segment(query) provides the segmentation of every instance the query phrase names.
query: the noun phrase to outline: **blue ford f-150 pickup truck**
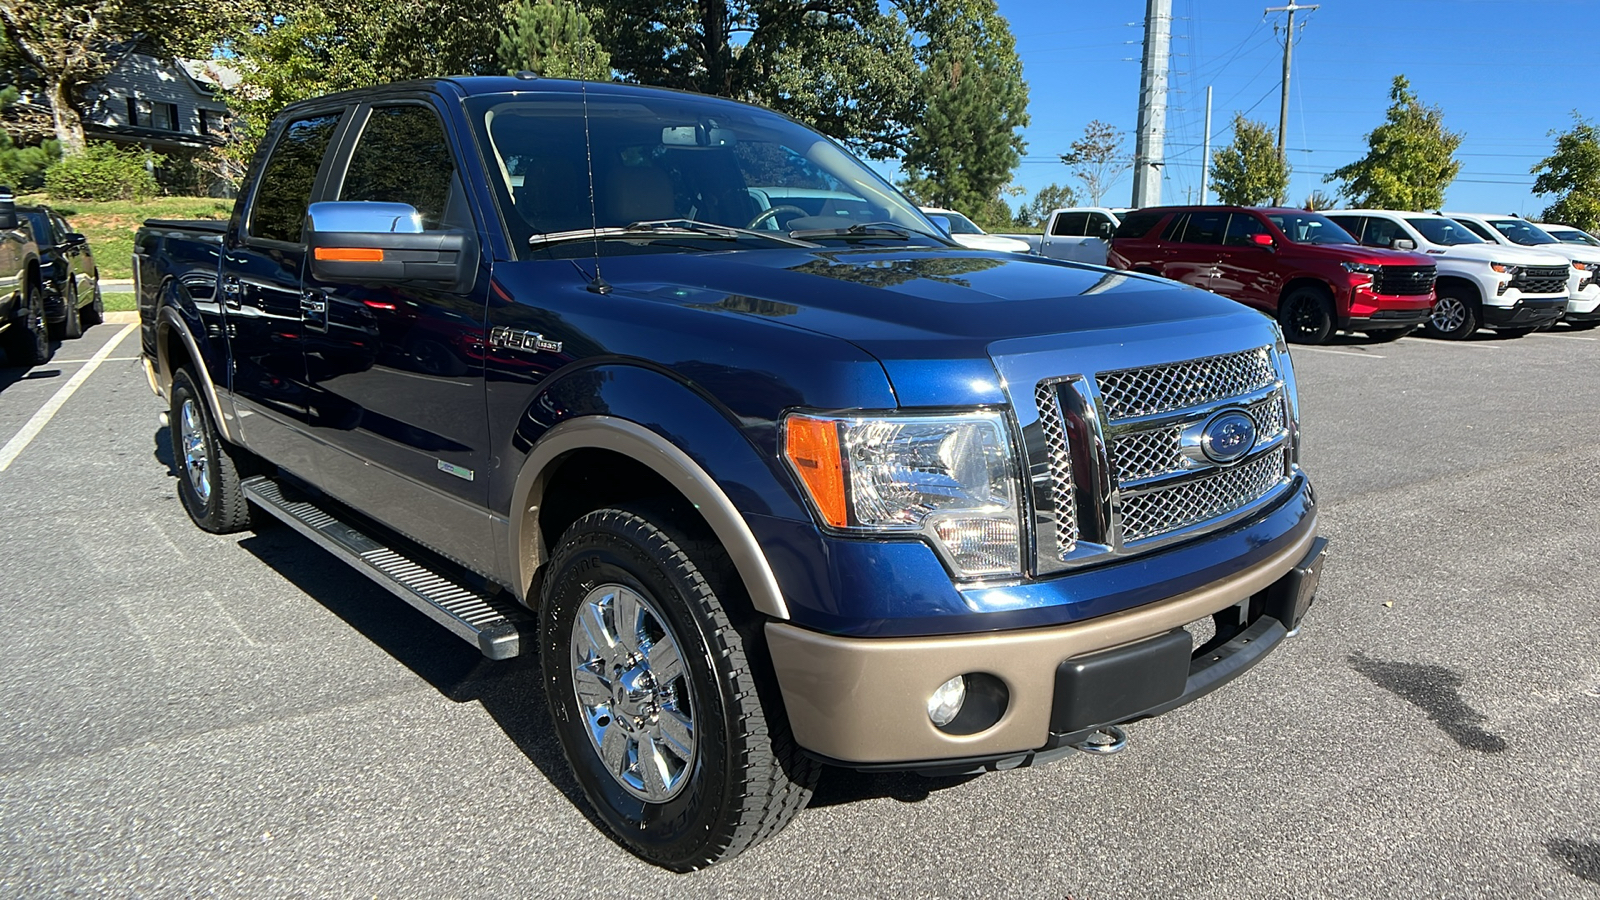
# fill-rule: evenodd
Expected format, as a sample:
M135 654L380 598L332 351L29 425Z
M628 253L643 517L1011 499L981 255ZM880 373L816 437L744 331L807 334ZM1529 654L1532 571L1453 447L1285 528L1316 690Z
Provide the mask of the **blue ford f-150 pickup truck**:
M833 142L778 114L725 100L630 86L519 78L462 78L392 85L296 104L271 126L228 223L146 222L135 250L144 357L153 389L166 400L183 506L201 528L226 533L275 515L497 660L538 650L554 730L598 817L637 855L683 870L731 856L779 830L806 802L821 765L951 772L1006 768L1081 749L1116 750L1126 736L1115 726L1187 703L1246 670L1297 628L1313 596L1323 555L1313 492L1301 469L1295 380L1283 337L1270 319L1222 298L1153 277L955 246L907 200Z

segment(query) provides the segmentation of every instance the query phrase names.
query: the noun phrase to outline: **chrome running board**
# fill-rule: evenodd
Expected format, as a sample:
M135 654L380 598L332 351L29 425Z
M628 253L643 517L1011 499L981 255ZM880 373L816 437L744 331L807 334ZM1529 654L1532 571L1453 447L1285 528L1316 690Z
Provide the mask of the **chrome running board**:
M500 660L520 655L520 634L507 612L509 608L486 593L468 587L368 535L309 500L288 499L278 483L265 475L244 479L241 485L248 499L338 557L462 639L477 646L486 658Z

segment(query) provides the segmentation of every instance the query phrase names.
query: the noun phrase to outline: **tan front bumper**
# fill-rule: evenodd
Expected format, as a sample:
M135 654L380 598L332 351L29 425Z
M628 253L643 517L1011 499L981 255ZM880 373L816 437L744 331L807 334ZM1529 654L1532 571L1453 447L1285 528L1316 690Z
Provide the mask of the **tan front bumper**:
M838 761L867 764L925 761L1018 753L1042 747L1047 741L1058 665L1065 659L1159 635L1235 604L1267 588L1297 565L1315 541L1315 527L1305 530L1303 538L1270 559L1225 580L1173 598L1072 625L980 634L909 638L855 638L826 635L779 622L766 624L768 643L795 738L807 750ZM952 677L973 672L990 673L1004 682L1011 698L1005 713L993 727L972 735L950 735L939 730L930 722L925 705L933 690Z

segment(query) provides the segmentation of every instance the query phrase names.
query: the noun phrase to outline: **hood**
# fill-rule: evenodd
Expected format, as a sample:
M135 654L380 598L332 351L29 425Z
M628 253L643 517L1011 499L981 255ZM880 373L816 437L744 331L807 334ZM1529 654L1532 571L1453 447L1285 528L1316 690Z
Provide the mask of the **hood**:
M1517 250L1518 261L1530 265L1563 265L1574 261L1591 262L1600 262L1600 248L1584 245L1558 243L1545 245L1530 246L1511 244L1507 248Z
M1529 265L1565 265L1568 261L1563 257L1513 245L1486 243L1447 246L1426 244L1425 254L1438 259L1466 261L1482 263L1501 262Z
M717 315L752 316L849 341L882 362L902 406L933 406L1007 402L988 352L992 344L1031 338L1033 346L1088 347L1137 340L1155 325L1164 333L1248 330L1252 340L1271 339L1271 326L1263 315L1222 297L1159 278L1017 254L938 248L899 247L837 250L749 250L702 254L655 254L607 259L604 275L617 292L686 306Z
M960 245L969 249L1027 253L1031 249L1026 241L994 235L957 234L950 236Z
M1394 266L1411 266L1434 265L1436 261L1425 254L1417 252L1376 248L1353 244L1300 244L1279 242L1279 252L1297 259L1316 259L1334 262L1347 262Z

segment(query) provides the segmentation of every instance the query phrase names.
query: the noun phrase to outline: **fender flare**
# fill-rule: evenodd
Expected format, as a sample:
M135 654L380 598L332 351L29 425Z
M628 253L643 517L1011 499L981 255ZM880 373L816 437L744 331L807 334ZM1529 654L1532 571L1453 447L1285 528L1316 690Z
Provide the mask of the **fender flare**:
M189 326L171 305L163 303L159 309L156 340L156 379L161 389L161 395L165 400L168 396L173 375L172 363L167 354L167 335L175 329L184 343L196 368L201 387L216 423L230 443L243 445L237 416L225 413L206 361Z
M767 558L741 513L711 476L685 452L664 437L632 421L604 414L571 419L554 427L539 440L523 464L515 484L509 538L513 583L524 604L531 606L535 599L525 596L534 576L547 560L538 522L547 473L552 463L565 454L578 449L602 449L620 453L652 469L694 504L723 546L739 574L757 611L784 621L790 617L785 600Z

